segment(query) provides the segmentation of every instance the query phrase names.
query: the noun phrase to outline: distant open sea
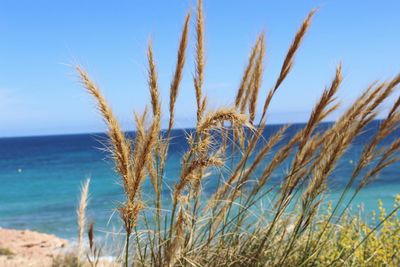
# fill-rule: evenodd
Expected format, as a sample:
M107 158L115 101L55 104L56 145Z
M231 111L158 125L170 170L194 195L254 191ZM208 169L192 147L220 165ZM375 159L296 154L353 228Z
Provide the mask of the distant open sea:
M88 216L90 220L95 222L97 229L110 230L111 226L107 224L115 206L123 200L122 190L119 184L119 178L113 170L113 163L104 148L107 139L104 134L81 134L77 135L42 136L34 137L0 138L0 227L22 229L30 229L53 234L73 240L76 235L75 211L80 185L84 179L91 176L90 201L88 208ZM400 164L396 163L383 171L375 182L362 191L354 203L353 207L360 203L364 203L367 213L377 208L377 200L381 198L388 210L392 207L395 195L400 193ZM346 154L329 180L329 199L335 199L351 173L352 167L364 145L376 131L380 121L374 121L363 134L358 137ZM170 149L166 172L166 182L172 186L179 175L180 167L180 158L187 147L185 132L191 129L173 131L173 140ZM272 176L279 179L289 165L289 161L279 168ZM279 129L280 125L267 126L264 134L266 138ZM284 142L304 125L296 124L291 126ZM400 132L398 130L384 141L388 144L400 136ZM145 183L143 188L145 193L152 194L150 183ZM211 193L216 183L211 183L206 188L206 192ZM322 129L328 127L329 123L320 125ZM119 216L115 213L114 221Z

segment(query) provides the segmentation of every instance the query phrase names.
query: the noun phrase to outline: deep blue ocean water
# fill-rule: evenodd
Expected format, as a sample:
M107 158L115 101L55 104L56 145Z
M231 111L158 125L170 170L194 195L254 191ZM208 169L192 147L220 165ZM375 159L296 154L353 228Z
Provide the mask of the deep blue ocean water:
M104 134L82 134L76 135L6 138L0 138L0 227L22 229L30 229L55 234L62 237L72 239L76 236L75 211L80 185L87 177L91 177L90 200L88 211L89 220L95 222L97 229L111 230L108 221L113 214L114 209L123 199L122 190L119 184L119 178L113 170L113 164L104 148L107 139ZM377 199L382 199L388 211L392 205L394 196L400 193L400 164L396 163L383 171L375 182L362 191L353 204L364 203L367 212L377 208ZM352 170L352 162L355 162L364 145L376 131L379 121L375 121L356 140L329 179L329 198L336 199ZM173 130L173 139L170 149L166 172L166 182L172 185L179 174L180 168L180 158L187 147L185 133L190 130ZM279 168L273 175L273 179L279 179L289 165L289 161ZM279 125L268 126L264 134L266 138L279 129ZM211 193L216 184L215 179L209 179L205 188L207 192ZM289 128L288 136L282 143L304 125L296 124ZM386 145L400 136L398 131L385 140ZM145 183L143 188L145 193L152 194L150 183ZM326 128L330 123L321 125L321 129ZM115 221L118 215L114 215L111 221Z

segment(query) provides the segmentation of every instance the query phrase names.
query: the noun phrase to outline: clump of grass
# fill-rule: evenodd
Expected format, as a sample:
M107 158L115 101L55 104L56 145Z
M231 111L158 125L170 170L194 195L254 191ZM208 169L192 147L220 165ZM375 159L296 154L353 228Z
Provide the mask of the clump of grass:
M152 113L135 114L136 136L132 139L125 135L100 90L81 67L76 67L83 85L94 98L108 128L111 152L124 189L125 201L118 208L125 232L125 249L123 255L125 265L152 266L309 266L323 265L338 266L384 261L388 266L396 266L399 261L396 254L389 254L389 250L398 248L394 243L400 227L394 215L398 209L398 205L387 215L382 212L375 226L368 225L360 219L350 219L347 210L359 191L372 182L381 171L397 161L400 147L400 139L396 138L388 145L384 142L400 125L400 100L395 101L370 142L366 144L356 163L338 201L333 203L327 214L320 212L327 189L327 182L356 137L377 117L380 108L398 88L400 75L384 82L371 84L327 130L321 131L316 127L340 106L336 96L343 80L341 64L337 67L332 79L315 105L305 126L292 136L287 135L289 126L285 126L266 139L264 134L268 120L268 107L293 67L295 56L311 24L315 11L311 11L303 22L290 45L279 74L263 103L261 117L256 117L262 83L263 65L265 50L265 35L261 33L252 49L235 98L230 106L211 111L207 107L207 99L203 91L205 63L203 4L199 0L195 25L196 31L195 71L193 80L196 99L196 127L187 137L189 148L182 156L180 175L171 187L169 206L163 206L164 188L170 136L174 123L176 101L184 69L189 32L190 13L186 16L178 50L176 67L170 87L168 126L166 131L161 131L161 105L155 60L151 42L148 47L148 82L151 101ZM210 171L220 182L211 196L206 196L201 188ZM153 198L145 198L141 185L149 178L154 190ZM289 166L285 174L278 171L281 165ZM279 182L272 178L273 174L281 175ZM266 199L270 201L266 210L264 204Z
M52 267L77 267L81 266L78 259L77 255L76 255L73 253L67 253L69 254L61 255L60 255L54 258L52 263Z
M10 249L6 248L0 247L0 256L6 256L10 257L14 255L14 254Z

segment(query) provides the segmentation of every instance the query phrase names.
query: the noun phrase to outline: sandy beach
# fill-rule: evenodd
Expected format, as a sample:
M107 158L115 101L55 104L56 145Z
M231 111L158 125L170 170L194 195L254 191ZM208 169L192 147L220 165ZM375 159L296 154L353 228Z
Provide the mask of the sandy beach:
M0 256L0 266L5 267L30 266L51 266L54 258L58 255L62 254L66 249L68 244L67 240L56 237L57 236L25 230L1 229L0 227L0 246L1 251Z

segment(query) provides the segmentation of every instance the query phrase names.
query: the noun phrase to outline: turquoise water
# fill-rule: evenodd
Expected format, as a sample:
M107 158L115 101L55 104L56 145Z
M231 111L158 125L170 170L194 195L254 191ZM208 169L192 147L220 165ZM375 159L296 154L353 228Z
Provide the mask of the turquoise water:
M91 177L90 196L88 215L90 221L94 221L98 230L110 230L117 221L118 214L113 216L113 210L123 199L122 190L118 183L119 179L113 169L113 164L108 155L103 149L107 139L104 134L84 134L78 135L7 138L0 139L0 227L23 229L30 229L55 234L62 237L73 239L76 235L75 210L79 194L79 186L86 177ZM353 206L363 202L368 212L377 207L377 200L382 199L389 210L393 202L394 196L400 192L399 163L396 163L381 173L376 182L366 188L355 201ZM331 176L329 180L330 199L336 199L353 167L351 161L355 161L363 146L374 133L379 122L377 120L357 139ZM180 158L187 146L185 139L185 132L191 130L175 130L168 160L166 172L166 183L172 185L180 170ZM211 194L217 183L212 176L206 180L205 192ZM279 181L285 169L289 165L289 161L275 172L272 180ZM281 126L275 125L267 127L264 134L267 138ZM287 139L303 126L299 124L291 127ZM396 132L385 141L387 144L399 137L400 133ZM147 181L143 188L145 193L152 194L151 186ZM167 198L170 193L166 188L164 194ZM321 125L322 129L330 124ZM113 218L108 226L109 217Z

